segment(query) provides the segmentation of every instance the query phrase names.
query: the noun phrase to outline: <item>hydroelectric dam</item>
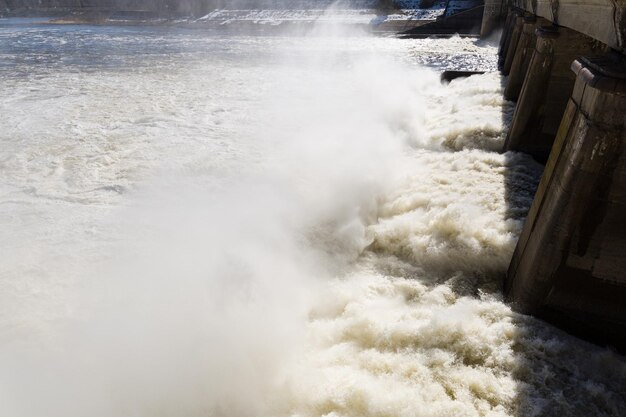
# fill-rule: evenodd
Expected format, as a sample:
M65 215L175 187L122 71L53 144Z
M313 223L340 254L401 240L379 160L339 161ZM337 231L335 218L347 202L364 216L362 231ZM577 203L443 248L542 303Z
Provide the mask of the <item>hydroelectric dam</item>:
M504 97L517 103L503 149L528 153L547 164L509 267L504 287L506 295L518 310L545 318L579 335L626 349L626 56L626 1L596 0L508 1L486 0L480 35L487 36L500 24L502 28L498 67L507 76Z
M0 417L555 417L623 417L626 409L623 293L624 115L622 2L485 3L477 0L0 0L0 331Z

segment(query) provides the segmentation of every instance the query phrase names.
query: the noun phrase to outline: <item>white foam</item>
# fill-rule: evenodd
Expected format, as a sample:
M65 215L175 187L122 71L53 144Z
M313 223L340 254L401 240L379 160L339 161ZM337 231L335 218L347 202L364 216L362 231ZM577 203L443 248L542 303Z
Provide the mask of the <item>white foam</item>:
M622 357L576 340L534 319L513 313L500 299L498 289L541 169L524 155L498 153L512 106L502 100L499 75L488 74L441 85L436 73L417 65L434 46L451 56L466 47L468 63L492 62L494 48L470 40L422 41L353 37L281 38L202 36L195 32L103 32L76 28L72 37L41 29L43 41L64 37L75 49L39 65L40 50L26 48L1 75L4 88L0 93L0 150L1 272L0 415L37 417L195 415L234 416L445 416L618 415L624 403L625 366ZM27 36L4 31L4 39L27 41ZM90 57L88 62L62 63L70 58Z

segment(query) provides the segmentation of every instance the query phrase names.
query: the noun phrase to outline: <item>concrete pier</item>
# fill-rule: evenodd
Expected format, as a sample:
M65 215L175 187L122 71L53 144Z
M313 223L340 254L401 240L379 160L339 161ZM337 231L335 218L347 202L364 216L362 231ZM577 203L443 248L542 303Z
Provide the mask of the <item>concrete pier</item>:
M522 12L516 9L512 9L509 13L506 20L502 35L501 42L498 54L498 68L502 70L509 49L511 44L512 33L517 22L517 18L522 16Z
M553 26L540 26L536 31L537 40L519 96L518 102L504 146L504 150L514 150L528 153L540 161L545 161L549 153L561 119L574 85L575 78L569 69L572 62L579 56L604 52L606 46L580 33L567 28Z
M546 318L577 334L626 349L626 74L626 62L622 54L577 59L571 66L576 81L536 195L511 262L505 284L505 292L517 310Z
M484 5L484 12L480 32L480 37L485 37L491 34L501 23L506 13L508 6L507 1L503 0L485 0Z
M512 11L509 11L506 16L503 26L502 34L501 34L499 46L498 55L501 56L503 49L504 51L504 46L510 33L510 29L512 18L513 20L513 15Z
M508 81L504 93L504 97L508 100L513 101L517 101L525 78L536 43L535 29L540 25L545 25L547 22L543 19L531 15L525 17L522 30L510 69Z
M503 61L501 70L504 75L508 75L510 71L515 54L518 46L519 40L523 30L525 18L524 14L520 13L520 14L516 16L513 24L508 47L506 53L503 58Z
M511 0L499 52L499 67L507 76L504 97L517 103L503 149L529 153L540 162L546 162L545 170L515 250L504 284L505 295L515 310L541 317L572 333L604 345L611 345L626 354L626 0ZM516 32L522 14L524 18L519 36Z

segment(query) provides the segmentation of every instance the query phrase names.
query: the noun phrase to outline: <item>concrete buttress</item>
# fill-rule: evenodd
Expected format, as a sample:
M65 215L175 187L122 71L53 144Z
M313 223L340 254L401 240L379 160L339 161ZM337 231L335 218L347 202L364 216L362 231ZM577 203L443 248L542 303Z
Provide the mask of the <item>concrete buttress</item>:
M507 100L514 101L518 99L530 62L536 43L536 38L535 31L539 24L545 24L545 20L531 15L524 18L523 27L509 73L507 84L504 92L504 96Z
M569 69L572 62L579 56L601 53L606 50L606 46L582 34L563 27L551 26L541 26L536 31L537 40L520 93L509 131L503 149L527 152L541 162L546 160L549 154L561 119L574 85L575 77Z
M515 20L509 43L509 46L505 55L502 67L502 72L504 75L508 75L511 69L514 57L519 43L519 40L523 30L525 20L525 16L523 14L516 17Z
M506 24L503 30L500 47L498 54L498 68L501 69L503 68L507 53L511 44L511 40L512 36L515 26L518 17L522 16L522 11L515 9L511 9L507 17Z
M500 25L501 21L506 9L504 9L506 2L502 0L485 0L484 5L483 17L481 25L480 34L481 37L485 37L492 33L494 29Z
M579 58L571 65L576 81L536 195L525 223L505 280L505 293L518 311L538 315L573 332L622 349L626 348L626 274L626 144L626 57L617 54L595 57Z

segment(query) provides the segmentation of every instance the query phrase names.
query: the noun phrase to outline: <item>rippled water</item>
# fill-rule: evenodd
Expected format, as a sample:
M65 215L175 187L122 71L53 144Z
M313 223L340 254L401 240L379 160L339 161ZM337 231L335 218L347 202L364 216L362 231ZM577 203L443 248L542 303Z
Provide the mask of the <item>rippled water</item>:
M513 313L501 299L499 287L543 168L522 154L498 153L513 106L502 99L501 77L494 72L441 84L435 69L450 68L495 70L495 45L467 39L410 40L316 31L310 37L246 36L171 28L52 26L30 21L0 20L0 271L0 415L5 416L541 416L620 416L626 408L626 366L622 357L569 336L535 319Z

